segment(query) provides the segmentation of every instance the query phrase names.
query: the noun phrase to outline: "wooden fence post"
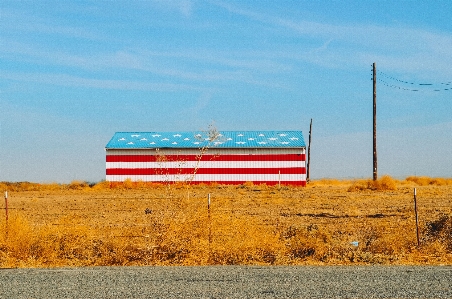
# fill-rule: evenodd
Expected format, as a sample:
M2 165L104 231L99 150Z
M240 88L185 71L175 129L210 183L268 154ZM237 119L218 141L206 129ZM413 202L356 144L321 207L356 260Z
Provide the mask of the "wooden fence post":
M417 244L418 248L420 245L420 237L419 232L418 215L417 205L416 192L416 188L414 188L414 206L415 212L416 226Z
M4 194L5 202L5 207L6 217L6 221L8 221L8 193L6 190Z

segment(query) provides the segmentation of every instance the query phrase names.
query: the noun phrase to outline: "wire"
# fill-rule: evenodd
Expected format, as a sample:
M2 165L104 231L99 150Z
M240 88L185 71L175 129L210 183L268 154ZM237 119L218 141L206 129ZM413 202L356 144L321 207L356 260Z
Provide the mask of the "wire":
M403 90L416 92L423 91L433 91L435 92L452 90L452 82L443 82L438 84L430 83L418 83L406 81L396 78L385 73L380 71L377 71L378 74L381 75L387 79L392 80L397 82L393 84L388 82L388 81L377 78L377 81L381 82L384 85L391 88ZM396 83L408 84L412 88L402 86ZM420 87L422 88L415 88Z
M379 79L376 80L380 82L384 85L388 87L391 87L392 88L404 90L417 92L418 91L420 90L416 89L412 89L401 87L396 85L390 84L383 80Z

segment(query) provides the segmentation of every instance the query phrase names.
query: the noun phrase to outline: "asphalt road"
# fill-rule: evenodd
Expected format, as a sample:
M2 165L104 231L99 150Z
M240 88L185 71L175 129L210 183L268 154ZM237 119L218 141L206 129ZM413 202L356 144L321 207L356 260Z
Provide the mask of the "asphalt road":
M103 267L81 268L29 269L0 269L0 298L171 298L452 298L452 266L304 266L290 267L284 266L274 267L216 266L214 267Z

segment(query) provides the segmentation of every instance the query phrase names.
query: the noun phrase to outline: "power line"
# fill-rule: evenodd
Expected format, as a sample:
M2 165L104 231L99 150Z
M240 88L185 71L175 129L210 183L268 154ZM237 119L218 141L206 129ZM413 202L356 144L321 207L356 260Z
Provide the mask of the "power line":
M414 92L425 91L433 91L435 92L452 90L452 81L439 83L421 83L411 82L399 79L395 77L380 71L378 71L378 74L386 78L384 79L386 80L378 79L379 83L380 82L384 85L391 88ZM409 86L404 86L397 83L407 84ZM394 83L387 82L391 80L396 82Z
M376 79L384 85L388 87L391 87L392 88L404 90L417 92L418 91L420 90L416 89L412 89L406 88L392 84L389 83L383 80L379 79Z

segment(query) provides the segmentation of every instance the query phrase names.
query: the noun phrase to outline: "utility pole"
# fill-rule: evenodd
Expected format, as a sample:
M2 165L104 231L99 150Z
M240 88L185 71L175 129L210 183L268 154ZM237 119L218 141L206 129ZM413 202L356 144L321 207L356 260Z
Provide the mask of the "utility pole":
M376 124L376 99L377 101L376 94L376 64L374 61L373 66L373 180L376 181L378 177L377 174L377 146L376 141L377 143L376 137L377 139Z
M308 152L308 156L307 173L307 182L311 181L310 180L310 170L311 166L310 159L311 154L310 153L311 143L312 125L312 119L311 117L310 126L309 135Z

